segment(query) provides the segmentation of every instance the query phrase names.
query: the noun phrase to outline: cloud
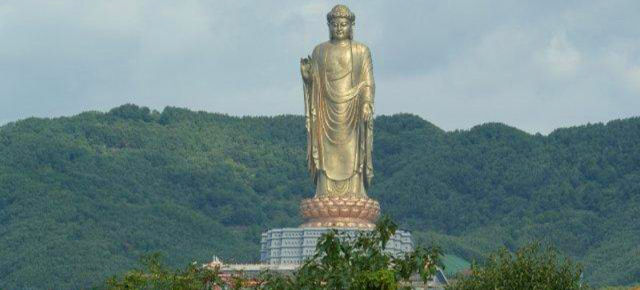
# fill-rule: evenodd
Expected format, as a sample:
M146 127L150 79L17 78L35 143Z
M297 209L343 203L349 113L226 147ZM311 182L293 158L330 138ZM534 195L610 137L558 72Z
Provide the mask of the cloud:
M581 63L581 53L567 40L566 33L559 33L554 35L549 42L548 46L544 51L544 58L543 60L548 67L550 73L560 77L565 76L573 76L577 71Z
M43 117L75 114L85 110L105 110L129 102L160 109L167 105L239 115L303 114L298 60L311 52L313 46L327 39L325 14L335 3L328 1L185 1L173 2L143 1L26 1L0 2L0 37L7 40L0 49L0 123L36 115ZM640 6L636 1L525 1L470 1L405 1L392 4L382 1L350 1L346 3L357 14L356 39L369 45L372 51L377 85L376 112L383 115L401 112L415 113L445 129L465 129L484 122L499 121L533 132L547 133L559 127L640 115L640 30L634 13Z
M628 69L627 68L626 75L627 81L630 88L636 93L640 95L640 66L635 66Z

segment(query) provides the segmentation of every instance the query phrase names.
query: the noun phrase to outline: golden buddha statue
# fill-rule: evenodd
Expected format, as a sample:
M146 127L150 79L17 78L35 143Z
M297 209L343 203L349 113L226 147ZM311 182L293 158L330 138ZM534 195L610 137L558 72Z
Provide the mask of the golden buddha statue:
M330 40L316 46L311 56L301 59L301 71L304 87L306 125L308 138L307 153L309 171L316 186L315 198L303 200L301 209L304 217L312 220L303 226L341 227L371 227L379 212L379 204L366 196L373 177L372 155L373 127L373 107L375 87L372 70L372 63L369 48L363 44L353 41L353 27L355 23L355 16L345 5L337 5L328 13L327 18L330 34Z

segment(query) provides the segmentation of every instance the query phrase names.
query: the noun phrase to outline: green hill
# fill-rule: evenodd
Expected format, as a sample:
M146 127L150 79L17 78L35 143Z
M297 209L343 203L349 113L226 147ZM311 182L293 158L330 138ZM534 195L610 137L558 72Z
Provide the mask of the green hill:
M162 113L126 104L107 113L86 112L76 116L51 119L32 118L0 126L0 288L85 288L102 282L108 276L133 268L141 254L157 251L164 252L170 265L183 266L192 260L209 261L213 253L228 261L257 261L260 232L273 227L296 226L301 222L298 212L298 201L314 194L306 169L304 120L302 116L250 117L241 118L168 107ZM471 261L502 245L514 249L532 240L544 240L586 267L585 279L593 285L627 285L640 280L640 117L557 130L547 136L529 134L502 124L490 123L462 131L446 132L414 115L401 114L376 118L374 148L375 179L370 195L380 201L384 212L390 214L404 229L412 230L418 243L437 243L447 251Z

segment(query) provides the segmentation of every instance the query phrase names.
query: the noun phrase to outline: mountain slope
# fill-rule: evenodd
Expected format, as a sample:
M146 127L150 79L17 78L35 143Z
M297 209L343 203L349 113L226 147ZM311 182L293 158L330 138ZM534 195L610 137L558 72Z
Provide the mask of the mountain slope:
M194 259L207 262L213 253L227 260L248 261L257 259L260 233L271 227L297 226L301 221L297 211L299 201L314 194L306 169L304 120L299 116L257 117L235 117L168 107L161 113L126 104L107 113L87 112L73 117L50 119L27 119L0 127L0 288L72 288L93 286L108 276L133 267L141 254L157 251L165 253L170 264L180 266ZM640 118L556 130L548 136L532 135L499 123L484 124L465 131L446 132L416 116L403 114L376 118L374 148L375 179L370 195L382 202L383 212L391 215L404 228L413 231L418 243L438 243L448 251L468 259L481 258L486 252L503 245L513 249L531 240L545 240L586 266L585 278L593 285L628 284L640 280Z

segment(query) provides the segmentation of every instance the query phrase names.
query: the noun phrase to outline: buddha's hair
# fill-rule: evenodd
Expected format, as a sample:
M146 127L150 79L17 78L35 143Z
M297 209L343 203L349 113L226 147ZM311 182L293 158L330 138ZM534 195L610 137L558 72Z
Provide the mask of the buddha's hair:
M355 15L351 12L347 6L343 5L337 5L332 8L332 9L327 15L327 21L330 22L335 18L344 18L348 19L351 23L355 23Z

